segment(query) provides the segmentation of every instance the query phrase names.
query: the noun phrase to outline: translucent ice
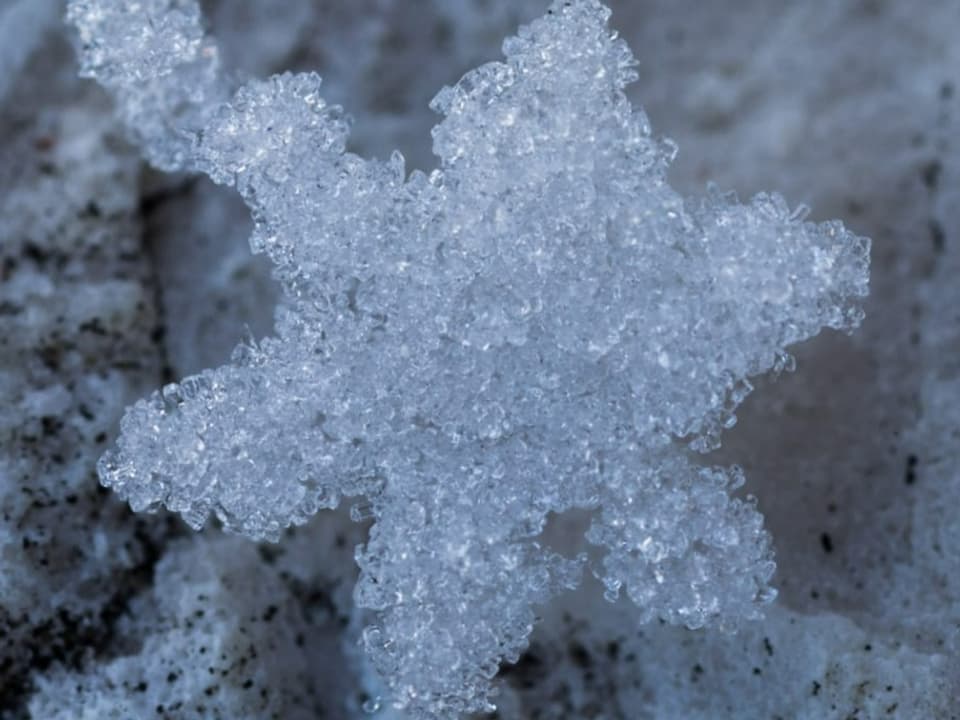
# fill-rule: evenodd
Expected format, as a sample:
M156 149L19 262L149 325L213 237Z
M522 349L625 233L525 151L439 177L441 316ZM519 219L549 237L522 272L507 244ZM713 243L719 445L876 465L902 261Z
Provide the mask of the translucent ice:
M586 556L565 559L537 542L548 515L579 507L597 511L586 539L607 551L596 573L613 599L623 587L645 620L730 626L759 614L774 569L768 539L754 506L728 495L742 480L740 470L700 467L689 451L711 448L751 387L748 377L792 364L785 348L828 327L850 331L862 317L855 300L867 294L868 243L835 223L813 224L775 195L759 195L746 205L712 191L705 199L683 200L665 181L675 146L652 137L647 117L629 104L622 90L635 76L631 52L607 27L609 11L595 0L563 1L503 45L507 60L482 66L438 94L432 107L445 117L432 133L441 168L431 174L408 172L399 153L388 161L366 160L345 151L350 121L322 99L319 76L287 74L245 84L231 96L192 1L73 0L69 11L82 37L84 69L117 93L123 115L150 158L164 168L199 170L241 192L255 219L252 248L271 257L284 292L273 337L239 346L231 364L171 384L128 410L117 447L100 461L100 478L139 510L166 505L199 529L212 513L231 531L267 540L347 496L365 496L355 514L376 519L368 543L356 553L362 572L355 599L377 616L363 640L396 705L424 718L489 709L489 682L500 662L516 660L535 620L533 606L578 583Z

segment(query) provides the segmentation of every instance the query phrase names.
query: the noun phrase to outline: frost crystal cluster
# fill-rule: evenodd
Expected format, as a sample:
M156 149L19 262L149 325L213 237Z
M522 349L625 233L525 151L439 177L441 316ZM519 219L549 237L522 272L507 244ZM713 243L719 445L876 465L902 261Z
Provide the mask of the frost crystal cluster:
M490 682L502 661L516 661L535 622L534 606L579 583L587 558L560 556L537 542L549 515L577 508L595 511L586 539L601 550L594 571L613 600L623 588L636 605L638 623L657 618L690 627L735 625L771 599L772 554L756 508L728 494L744 480L737 468L701 467L690 452L710 449L751 387L747 378L792 363L784 348L830 327L850 331L862 317L854 301L867 293L868 242L835 223L813 224L772 194L745 204L715 193L694 202L678 196L664 179L675 148L652 137L647 119L623 94L635 74L631 51L607 27L609 11L595 0L560 2L504 44L505 61L483 65L437 95L432 107L444 117L432 132L439 170L408 173L402 156L368 161L345 150L350 122L340 109L324 103L316 74L286 74L232 88L192 0L73 0L69 13L80 32L84 70L116 93L124 119L155 165L201 172L240 191L256 221L251 247L270 256L284 292L273 337L239 346L232 363L167 386L127 411L117 448L100 461L100 478L140 511L166 505L198 529L212 513L229 530L265 540L348 497L362 497L354 516L374 518L369 540L358 552L357 603L374 613L362 641L394 704L419 718L490 709Z

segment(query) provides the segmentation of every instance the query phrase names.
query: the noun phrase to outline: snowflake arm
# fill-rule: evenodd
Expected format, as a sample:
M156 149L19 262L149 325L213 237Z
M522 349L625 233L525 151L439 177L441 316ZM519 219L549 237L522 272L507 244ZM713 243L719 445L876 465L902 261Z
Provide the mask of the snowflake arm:
M657 474L646 477L615 471L603 492L602 511L586 534L590 541L607 549L600 578L606 586L608 598L615 598L623 586L645 621L660 619L694 628L718 621L720 625L759 618L762 604L776 595L769 585L774 569L767 537L762 528L762 518L752 503L730 498L729 492L742 485L744 476L739 468L706 468L691 465L685 457L667 456L660 462Z
M117 448L105 454L97 467L103 481L139 511L163 506L180 513L195 530L200 528L212 512L227 529L259 539L277 540L283 527L304 522L319 509L338 506L342 493L359 494L367 489L361 478L354 486L340 481L335 470L351 466L354 450L346 443L339 443L323 434L323 419L317 415L316 405L324 386L297 372L303 367L282 354L278 343L269 341L235 352L236 363L167 386L130 407L123 420ZM297 416L296 428L286 425Z
M560 591L576 587L582 575L583 558L566 559L541 547L534 538L540 524L523 524L526 507L504 508L490 496L502 490L489 476L490 469L478 467L469 472L435 479L450 489L428 499L415 490L404 493L407 497L396 497L397 488L388 489L367 544L358 549L357 558L362 572L354 595L359 605L377 612L376 622L363 633L363 644L379 675L386 679L393 704L407 708L415 717L456 717L459 713L492 711L490 682L502 661L515 662L524 648L535 621L534 604L541 604ZM464 514L473 512L474 522L463 523ZM466 506L471 496L476 505ZM418 477L415 469L408 477Z
M76 27L80 47L81 75L97 79L117 97L120 116L149 161L161 169L170 171L195 169L193 146L196 136L218 104L228 99L232 86L222 71L216 46L204 32L200 8L196 0L138 0L134 2L104 2L100 0L70 0L67 7L67 19Z

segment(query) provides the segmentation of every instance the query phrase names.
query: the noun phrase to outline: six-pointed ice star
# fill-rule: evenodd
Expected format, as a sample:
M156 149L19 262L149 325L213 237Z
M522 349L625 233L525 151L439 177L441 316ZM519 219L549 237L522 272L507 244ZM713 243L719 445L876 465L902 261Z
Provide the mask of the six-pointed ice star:
M100 462L101 479L139 509L167 506L199 528L213 512L227 529L267 540L345 497L364 497L356 515L375 519L368 542L356 555L362 570L355 599L376 616L363 641L395 704L425 718L488 708L490 681L502 660L516 660L534 623L534 605L579 582L586 557L564 558L537 542L549 515L579 508L595 511L586 539L607 552L593 569L613 598L623 587L637 606L638 623L657 617L694 627L753 618L771 592L772 557L758 512L728 493L742 481L739 470L700 467L689 450L709 448L751 386L746 378L789 363L784 348L829 327L851 330L861 319L854 300L866 294L868 244L836 223L811 224L776 196L759 196L745 206L718 194L686 202L664 180L674 146L652 138L646 117L623 94L635 74L631 52L607 27L608 11L595 0L562 1L504 45L506 61L484 65L438 95L433 105L444 117L432 134L440 169L408 174L401 156L378 162L345 151L349 121L322 100L318 76L288 74L246 84L231 96L192 1L73 0L70 11L84 45L85 70L115 90L131 129L160 167L196 169L239 189L256 219L252 248L270 255L284 291L274 337L240 346L231 364L171 385L128 410L117 447Z

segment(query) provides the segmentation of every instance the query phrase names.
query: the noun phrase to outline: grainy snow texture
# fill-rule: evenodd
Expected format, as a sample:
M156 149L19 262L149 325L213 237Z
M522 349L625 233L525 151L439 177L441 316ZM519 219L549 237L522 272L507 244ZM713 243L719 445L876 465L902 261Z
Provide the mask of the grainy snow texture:
M138 155L122 141L123 132L104 97L77 81L72 49L53 28L58 9L16 2L0 11L0 28L5 46L0 62L11 76L0 104L0 123L5 128L0 153L0 514L0 715L17 703L32 670L56 660L72 660L107 641L107 619L115 616L151 553L157 534L149 519L137 519L96 487L95 463L109 442L124 407L157 382L157 355L151 335L156 323L150 268L138 249ZM42 88L18 70L30 62L30 72L45 78ZM15 28L25 31L16 52ZM37 26L42 13L49 15L46 27Z
M350 692L345 686L337 686L337 673L327 665L338 652L318 636L317 627L308 620L275 567L259 562L255 545L221 536L201 544L181 540L171 545L157 566L152 593L137 598L116 628L127 640L131 650L103 663L93 671L78 675L60 669L41 679L29 709L33 716L58 720L75 720L80 707L84 718L103 720L158 716L220 718L227 720L303 720L323 716L327 694Z
M124 118L152 161L162 169L196 169L241 192L255 219L251 247L270 256L283 291L274 337L239 346L231 364L172 384L131 408L122 422L119 443L99 464L102 481L140 510L167 506L198 529L213 513L227 529L265 540L350 496L364 496L355 514L375 519L368 542L356 555L362 572L354 599L375 614L361 637L394 707L425 718L492 709L489 683L502 661L517 661L535 621L534 606L579 583L585 553L570 559L548 550L538 540L548 516L575 508L598 511L586 539L605 550L593 567L612 602L623 587L637 607L635 621L732 627L773 598L770 544L752 504L727 495L743 483L739 469L700 467L685 448L710 449L751 387L749 377L790 364L785 348L828 327L849 331L861 320L854 300L866 295L868 243L836 223L812 224L777 196L759 195L747 206L717 194L686 202L664 182L674 146L652 138L646 115L632 109L622 90L637 76L629 49L607 27L609 11L595 1L559 2L503 45L507 61L486 64L438 94L431 106L445 118L432 132L439 170L407 174L403 156L367 161L345 150L349 123L338 107L326 105L316 74L284 74L242 85L225 104L215 45L201 30L197 5L159 0L135 4L78 0L69 6L82 43L83 70L115 92Z
M622 0L610 21L638 55L637 80L624 91L682 151L637 132L640 166L621 157L644 117L620 97L615 74L584 84L583 74L616 46L594 20L572 41L536 31L536 47L575 48L574 57L510 51L511 87L456 84L463 72L501 57L501 40L548 10L546 0L308 0L202 1L212 40L190 2L123 2L87 40L94 59L126 58L109 80L115 108L78 71L57 21L59 2L0 1L4 197L0 321L9 320L0 369L12 400L3 406L0 491L7 537L0 556L0 718L413 718L493 702L497 718L957 718L960 686L956 495L957 290L956 43L960 22L954 2L860 0L786 5L750 0ZM810 269L822 232L765 195L741 208L715 195L691 202L709 180L747 196L772 187L873 239L867 319L854 335L827 333L794 349L798 371L758 383L730 429L667 381L654 393L647 380L729 369L733 382L790 360L779 351L820 326L777 337L781 323L856 305L812 291L813 271L788 283L812 304L775 308L785 289L779 267ZM197 431L206 408L193 400L165 415L156 447L136 457L176 458L186 471L138 486L153 506L174 499L195 520L252 491L259 500L231 507L225 524L276 532L276 545L186 530L166 513L131 515L97 486L92 463L113 440L122 406L154 386L196 374L208 380L265 379L267 384L207 399L220 404L202 431L204 451L165 433ZM267 127L324 133L297 122L295 81L250 81L283 71L322 73L323 116L339 103L352 117L344 151L258 154ZM758 219L767 226L721 234L748 272L704 286L719 259L694 242L714 218ZM464 103L440 121L444 157L432 156L429 101L443 85L459 86ZM649 324L652 292L667 294L663 319L702 308L703 335ZM325 489L356 496L292 529L314 508L280 503ZM703 427L677 439L682 423L663 413L641 434L634 409L669 405ZM218 187L199 175L138 170L137 145L161 169L199 169L229 182ZM240 406L274 411L276 422L221 424ZM210 146L207 130L236 120L243 144ZM246 240L255 227L255 247L276 236L300 254L250 254ZM50 385L65 390L38 421L20 398L43 398ZM501 124L509 107L561 109L535 119L518 112L511 134ZM672 334L679 366L663 368L652 350ZM322 176L341 197L286 192ZM301 455L228 455L242 447L295 447ZM236 151L255 159L229 178L216 172ZM760 256L780 236L807 254ZM137 299L102 292L106 277L137 288ZM701 543L739 529L739 552ZM260 100L292 99L285 126ZM220 463L219 475L204 474L183 448ZM729 355L768 337L769 357ZM537 152L513 159L502 149L532 138ZM457 253L423 260L442 238ZM613 501L630 486L639 511ZM776 576L755 575L771 558L777 552ZM636 207L650 211L639 224L623 222ZM288 219L312 206L311 227ZM135 147L120 141L113 117L120 119ZM104 31L130 43L91 43ZM751 279L763 286L749 296L736 283ZM435 352L400 354L431 341ZM329 453L322 473L306 463ZM567 384L539 386L553 372ZM783 314L757 317L766 303Z

